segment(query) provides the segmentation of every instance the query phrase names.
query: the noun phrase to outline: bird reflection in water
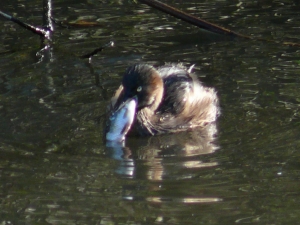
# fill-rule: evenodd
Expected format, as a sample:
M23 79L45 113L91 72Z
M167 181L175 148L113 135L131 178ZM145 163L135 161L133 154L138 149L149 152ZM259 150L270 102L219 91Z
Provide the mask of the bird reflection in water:
M136 177L137 171L137 164L141 164L146 170L146 174L143 174L150 180L162 180L171 172L167 170L166 161L167 159L174 158L173 162L175 167L190 168L212 167L218 165L217 162L202 162L197 156L215 152L218 148L215 140L216 132L217 134L216 124L211 124L204 129L196 129L192 131L173 134L153 136L149 137L131 137L127 138L126 142L107 142L107 155L121 162L115 172L130 178Z

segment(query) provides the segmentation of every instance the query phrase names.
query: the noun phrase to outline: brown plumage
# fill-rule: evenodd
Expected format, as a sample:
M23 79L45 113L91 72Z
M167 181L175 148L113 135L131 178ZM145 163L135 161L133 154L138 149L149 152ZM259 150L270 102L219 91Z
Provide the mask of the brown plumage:
M136 133L140 135L153 135L167 133L173 133L192 129L198 127L204 127L210 123L215 122L219 113L218 98L214 89L203 86L189 71L182 67L177 65L166 65L158 68L145 64L138 64L128 68L123 77L121 85L112 98L109 107L109 114L115 113L123 103L132 98L137 98L137 107L135 111L135 117L129 133Z

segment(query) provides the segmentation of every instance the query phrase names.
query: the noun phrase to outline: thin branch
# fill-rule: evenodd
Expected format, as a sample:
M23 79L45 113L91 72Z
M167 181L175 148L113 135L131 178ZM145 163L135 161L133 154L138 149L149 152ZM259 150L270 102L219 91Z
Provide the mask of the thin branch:
M209 31L215 33L223 35L228 35L235 38L235 37L258 41L263 41L273 43L290 46L295 46L300 47L300 44L298 43L284 41L282 42L274 40L270 40L262 38L258 38L238 33L228 29L209 22L189 14L156 0L137 0L140 2L154 8L159 10L168 14L198 27Z
M47 30L51 31L49 32L53 32L54 30L52 19L52 1L50 0L43 0L43 23L47 28Z
M47 39L49 39L49 31L45 29L36 27L29 24L23 22L18 19L7 14L1 11L0 10L0 15L5 18L15 23L16 23L21 26L28 30L29 30L35 34L36 34Z
M90 58L95 55L99 52L100 52L104 49L108 47L112 47L114 46L114 42L112 41L110 41L110 42L92 51L92 52L81 56L81 58Z
M234 37L239 37L248 39L252 39L252 37L235 32L225 28L209 22L184 12L176 8L170 6L159 1L155 0L139 0L139 2L146 4L154 8L173 16L184 21L203 29L216 33L224 35L228 35Z

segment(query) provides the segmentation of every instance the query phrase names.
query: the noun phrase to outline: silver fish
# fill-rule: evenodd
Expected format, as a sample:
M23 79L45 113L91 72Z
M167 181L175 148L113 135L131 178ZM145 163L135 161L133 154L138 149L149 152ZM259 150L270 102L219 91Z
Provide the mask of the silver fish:
M108 127L108 131L106 134L106 140L109 141L116 142L120 142L124 140L126 135L128 132L133 122L135 114L137 104L137 100L136 98L132 98L123 103L116 111L112 113L109 119L110 123Z

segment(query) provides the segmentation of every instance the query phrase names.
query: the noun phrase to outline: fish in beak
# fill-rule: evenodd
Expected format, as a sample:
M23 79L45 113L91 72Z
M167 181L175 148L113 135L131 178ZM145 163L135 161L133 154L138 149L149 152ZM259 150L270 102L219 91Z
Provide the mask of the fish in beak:
M108 131L106 134L106 139L107 141L116 142L120 142L124 140L126 135L130 129L133 123L136 111L137 105L137 99L138 98L134 97L129 99L120 105L118 109L111 113L109 120Z

